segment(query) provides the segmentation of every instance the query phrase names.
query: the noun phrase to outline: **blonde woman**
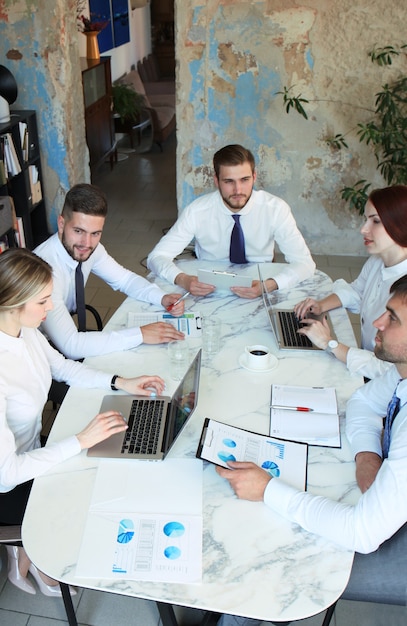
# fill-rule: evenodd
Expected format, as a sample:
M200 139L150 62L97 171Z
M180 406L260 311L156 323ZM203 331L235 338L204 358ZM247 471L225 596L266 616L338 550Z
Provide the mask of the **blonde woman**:
M66 359L51 347L38 328L52 307L52 271L49 265L34 254L24 249L11 249L0 255L0 498L0 524L21 524L33 479L58 464L116 433L126 430L126 424L120 412L109 411L96 415L81 432L42 448L40 444L41 419L52 378L80 387L96 387L111 390L112 374L90 369L81 363ZM61 595L58 583L42 574L29 560L23 548L8 546L8 578L16 586L27 593L36 594L35 587L27 576L28 572L33 576L41 592L50 596ZM115 378L114 386L126 392L144 395L161 394L164 388L164 382L159 376L142 376L131 379L119 377Z

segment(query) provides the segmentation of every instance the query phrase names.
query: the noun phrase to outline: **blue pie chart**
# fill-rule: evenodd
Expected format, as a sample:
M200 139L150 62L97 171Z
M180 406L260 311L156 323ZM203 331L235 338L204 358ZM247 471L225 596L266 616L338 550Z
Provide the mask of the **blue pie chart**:
M171 521L164 525L163 530L163 532L166 536L176 538L174 537L179 537L183 535L185 531L185 528L183 524L179 522L175 521Z
M124 544L129 543L132 539L134 535L134 524L132 520L128 519L122 519L119 524L117 539L117 543Z

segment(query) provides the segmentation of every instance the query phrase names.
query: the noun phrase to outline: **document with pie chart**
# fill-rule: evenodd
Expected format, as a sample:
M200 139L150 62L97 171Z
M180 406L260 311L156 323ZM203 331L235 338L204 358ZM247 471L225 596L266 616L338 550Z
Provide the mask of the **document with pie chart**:
M202 462L195 459L173 459L152 463L118 459L101 461L98 469L75 575L85 578L123 579L142 581L173 582L199 582L202 577Z

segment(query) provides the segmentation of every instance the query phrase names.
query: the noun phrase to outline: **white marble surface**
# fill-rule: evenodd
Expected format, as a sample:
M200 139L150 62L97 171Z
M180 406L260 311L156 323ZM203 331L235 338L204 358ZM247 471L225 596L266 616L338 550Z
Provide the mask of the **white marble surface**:
M75 576L75 569L98 461L82 454L35 481L23 526L23 540L29 555L39 568L54 577L76 585L199 608L277 621L295 620L318 613L338 598L346 585L352 564L353 554L290 523L260 503L241 502L233 494L228 484L217 475L212 465L204 464L204 497L203 578L200 584L167 584L126 581L80 579ZM197 410L171 453L175 456L194 456L204 417L210 417L263 433L268 433L270 386L273 382L303 385L336 386L342 423L346 401L363 380L350 375L343 364L321 351L305 355L278 351L260 298L252 301L239 299L233 296L221 297L212 296L195 302L189 297L185 303L190 309L219 316L222 321L222 349L210 362L204 359ZM343 435L341 449L309 448L308 490L337 500L356 501L359 495L354 478L354 466L346 439ZM176 384L169 376L166 347L143 345L135 350L88 359L88 363L111 372L130 376L145 373L158 373L166 379L168 393L174 391ZM104 391L71 389L59 413L50 437L51 442L77 431L98 411ZM269 373L253 373L240 367L237 360L246 346L255 343L268 345L279 360L278 367ZM307 281L288 294L278 293L279 299L292 305L310 293L316 295L329 292L331 282L319 271L313 280ZM346 313L339 309L331 316L339 340L355 346L352 329ZM110 322L109 327L119 327L125 323L128 311L149 310L149 306L127 299ZM180 263L191 274L198 261ZM191 356L199 348L200 340L190 340ZM256 277L256 265L242 268ZM169 292L174 287L160 283ZM279 266L273 264L273 276Z

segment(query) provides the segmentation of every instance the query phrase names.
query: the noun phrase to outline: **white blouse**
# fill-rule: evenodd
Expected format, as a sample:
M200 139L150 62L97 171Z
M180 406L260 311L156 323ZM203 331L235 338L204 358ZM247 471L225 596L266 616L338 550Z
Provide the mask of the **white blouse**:
M343 306L355 313L360 313L361 333L361 345L362 349L350 348L347 355L347 366L351 373L357 373L372 378L382 374L388 369L389 364L376 358L373 352L375 343L374 341L377 329L373 326L373 322L384 313L386 305L390 296L390 287L396 280L407 273L407 260L390 267L385 267L381 257L372 255L364 265L357 279L350 284L341 279L336 281L333 286L333 291L339 298Z
M68 360L51 347L43 335L37 329L23 328L18 339L0 331L0 492L10 491L16 486L43 473L56 464L80 452L80 445L76 435L43 448L40 447L40 434L42 426L42 411L47 399L52 378L82 387L98 387L110 389L111 374L93 370L80 363Z

